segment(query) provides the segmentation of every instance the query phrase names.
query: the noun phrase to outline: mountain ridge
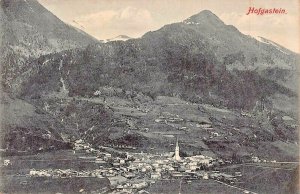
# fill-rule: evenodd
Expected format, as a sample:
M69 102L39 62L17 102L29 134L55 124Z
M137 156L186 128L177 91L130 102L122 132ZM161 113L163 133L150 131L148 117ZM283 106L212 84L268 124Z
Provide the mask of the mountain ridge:
M187 24L183 22L167 25L156 31L147 33L139 39L133 39L126 42L110 42L105 45L100 44L88 47L82 54L96 57L89 64L101 70L104 67L103 62L116 64L111 68L125 68L139 69L141 63L148 63L147 58L154 58L156 55L157 68L164 72L166 68L174 72L172 75L162 76L152 82L160 82L160 88L155 88L152 92L160 90L164 93L163 85L172 84L173 91L176 88L177 93L183 86L179 83L168 83L172 78L169 76L174 76L178 79L183 79L188 82L193 82L194 88L196 83L195 79L189 80L184 78L190 75L174 75L176 71L181 72L187 71L182 65L190 66L196 73L200 73L196 77L199 81L201 76L205 77L206 81L211 82L216 82L216 78L213 74L219 74L223 71L227 71L228 76L232 79L245 79L241 77L237 78L230 74L236 71L253 74L257 74L255 79L261 79L270 82L269 91L277 92L270 86L275 83L278 87L286 88L281 91L292 90L288 94L295 94L296 89L292 85L296 76L289 76L295 74L294 69L296 65L296 56L291 53L283 53L273 46L262 43L229 27L223 23L223 29L213 28L213 30L207 29L203 31L207 25L205 22L201 25ZM220 90L222 80L217 88L212 88L212 93L227 93L224 88ZM146 76L138 78L146 85L143 87L151 87L151 79L145 82ZM195 16L207 16L215 18L216 16L209 12L204 10L204 14L201 12ZM200 95L203 97L209 94L207 86L201 89L205 93ZM130 86L136 87L134 82L139 82L136 78L132 77ZM111 84L117 83L116 87L120 87L120 82L111 77L110 79L115 80ZM72 64L68 64L69 71L72 72ZM185 74L194 74L189 69ZM76 91L75 85L70 87L75 87L70 91ZM85 86L87 91L92 86ZM103 74L113 72L97 72ZM103 80L95 77L94 80ZM260 91L261 95L267 95ZM204 73L201 68L206 69ZM110 53L109 56L103 53ZM230 34L224 38L224 35ZM124 74L125 78L129 76ZM92 83L89 85L98 85ZM257 85L254 81L252 84ZM96 61L97 57L100 61ZM75 64L80 66L83 64ZM256 103L252 102L252 106ZM140 75L136 74L137 78ZM143 86L136 86L139 88ZM188 90L195 90L191 88ZM100 85L105 83L99 83Z

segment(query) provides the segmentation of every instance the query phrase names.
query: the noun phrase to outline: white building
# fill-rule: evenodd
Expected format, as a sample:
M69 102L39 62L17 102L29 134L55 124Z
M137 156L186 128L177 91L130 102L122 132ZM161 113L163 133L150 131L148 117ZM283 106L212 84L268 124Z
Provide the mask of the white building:
M10 160L4 160L3 165L6 166L10 165L10 163L11 165Z
M161 176L161 174L159 173L152 173L151 176L152 179L159 179Z

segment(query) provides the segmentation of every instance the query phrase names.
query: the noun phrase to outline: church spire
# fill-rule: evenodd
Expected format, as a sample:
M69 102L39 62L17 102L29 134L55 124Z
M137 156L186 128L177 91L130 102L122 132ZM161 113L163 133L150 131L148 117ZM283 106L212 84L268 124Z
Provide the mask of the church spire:
M177 136L176 141L175 154L174 159L178 161L181 160L179 153L179 146L178 142L178 138Z

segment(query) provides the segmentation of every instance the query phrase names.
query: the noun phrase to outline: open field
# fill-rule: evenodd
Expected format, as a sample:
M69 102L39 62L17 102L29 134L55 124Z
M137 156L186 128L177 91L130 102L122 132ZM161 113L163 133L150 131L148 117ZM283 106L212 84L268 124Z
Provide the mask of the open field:
M300 163L254 163L250 164L251 163L247 164L233 165L223 168L221 168L220 171L229 173L233 173L239 171L244 175L241 177L239 177L239 181L236 185L240 187L246 188L252 191L259 193L273 193L271 194L287 193L290 183L291 185L295 181L293 175L296 170L297 172L297 167Z
M63 150L59 151L44 153L34 155L20 156L6 157L2 159L10 159L12 165L1 167L1 180L0 191L6 193L75 193L79 193L80 190L90 193L93 191L99 191L105 187L109 188L110 184L109 180L105 178L87 177L70 177L62 178L40 177L32 177L28 175L31 168L32 169L40 170L47 169L70 169L80 171L85 171L98 169L104 164L98 164L92 161L89 157L93 157L94 155L81 152L73 153L73 150Z
M194 180L189 183L186 181L182 181L179 179L175 180L162 180L152 185L147 189L146 190L151 193L156 194L172 194L176 193L187 194L193 194L206 193L215 194L219 193L228 194L242 193L241 190L235 188L229 187L223 184L221 184L213 180ZM181 189L180 186L180 181L181 183Z
M1 182L1 191L4 193L46 193L70 193L70 194L83 192L84 191L88 193L94 192L96 191L100 191L106 188L109 188L110 184L107 178L83 177L62 178L56 179L44 177L37 177L15 176L3 176Z
M56 151L52 153L51 152L38 154L36 155L21 156L5 157L5 159L9 159L11 161L12 165L6 167L2 167L1 174L7 175L24 174L28 173L30 169L37 169L35 170L42 169L66 169L71 168L75 170L90 170L97 169L104 164L98 164L94 162L95 161L87 157L94 157L95 155L77 151L75 155L72 150L59 150L61 151ZM86 157L86 159L83 158Z
M221 172L225 172L229 174L233 174L238 171L242 173L242 177L238 177L238 182L231 185L223 182L209 179L210 180L193 180L189 182L180 179L174 180L161 180L150 186L147 190L151 193L160 193L169 194L178 193L185 194L208 193L212 194L216 193L242 193L245 191L252 193L277 194L281 194L290 193L290 185L297 184L292 181L295 181L293 175L296 170L298 163L286 163L276 164L270 163L268 164L249 164L231 165L220 169Z

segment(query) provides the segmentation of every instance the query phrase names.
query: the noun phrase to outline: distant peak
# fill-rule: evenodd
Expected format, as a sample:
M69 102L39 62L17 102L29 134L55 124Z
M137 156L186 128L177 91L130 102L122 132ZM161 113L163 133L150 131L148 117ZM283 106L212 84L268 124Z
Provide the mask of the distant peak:
M114 38L123 38L130 39L132 38L126 35L120 35Z
M104 42L117 41L125 41L131 39L132 39L132 38L126 35L119 35L113 38L104 40Z
M204 10L200 12L199 13L194 15L190 17L185 20L184 19L184 23L191 24L195 24L207 22L217 25L220 24L224 24L224 22L218 18L215 14L208 10Z

